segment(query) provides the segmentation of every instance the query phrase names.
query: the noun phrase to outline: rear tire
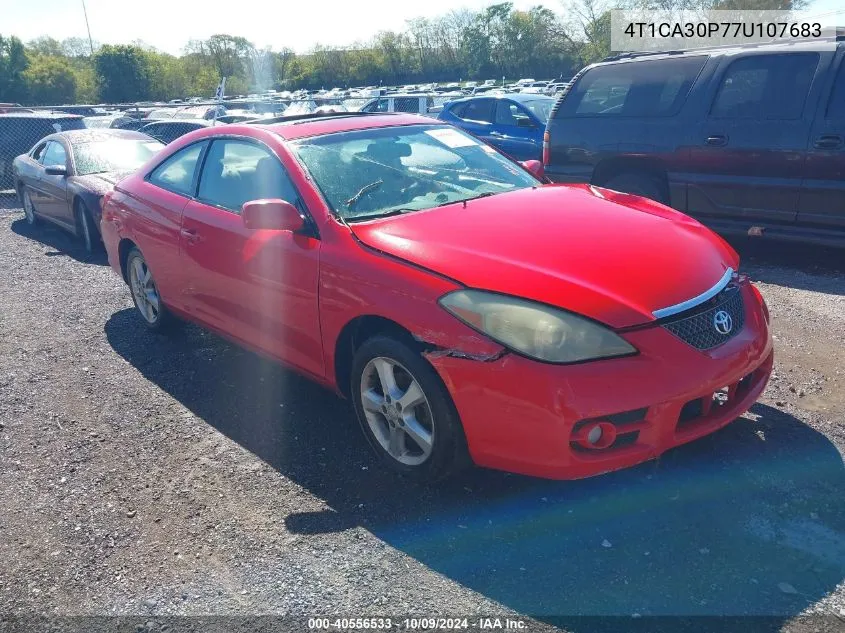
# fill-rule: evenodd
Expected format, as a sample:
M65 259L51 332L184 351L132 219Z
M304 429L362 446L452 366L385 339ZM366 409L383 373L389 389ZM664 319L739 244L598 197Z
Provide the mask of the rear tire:
M448 390L432 366L405 342L383 335L377 335L363 343L356 352L352 364L351 391L353 403L361 428L371 447L385 465L404 476L420 483L436 483L452 476L471 463L461 422Z
M135 306L139 313L143 322L149 330L157 332L164 332L172 329L179 322L166 308L159 294L152 274L140 250L133 247L127 256L126 263L126 277Z
M32 202L30 194L26 186L22 186L21 191L21 195L24 213L27 224L34 226L38 224L38 218L36 214L34 205Z
M601 186L608 189L636 195L650 199L666 205L669 203L668 197L668 193L664 184L658 177L644 172L624 172L611 178Z

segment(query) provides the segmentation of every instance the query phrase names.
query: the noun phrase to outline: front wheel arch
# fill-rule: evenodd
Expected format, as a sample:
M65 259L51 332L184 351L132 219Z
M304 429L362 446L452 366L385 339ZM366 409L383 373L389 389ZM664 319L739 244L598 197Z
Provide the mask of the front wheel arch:
M365 341L377 335L393 336L422 351L422 344L418 343L410 331L395 321L387 318L375 315L361 315L348 322L342 329L335 342L334 357L334 370L336 386L344 397L350 398L350 385L352 364L356 352Z

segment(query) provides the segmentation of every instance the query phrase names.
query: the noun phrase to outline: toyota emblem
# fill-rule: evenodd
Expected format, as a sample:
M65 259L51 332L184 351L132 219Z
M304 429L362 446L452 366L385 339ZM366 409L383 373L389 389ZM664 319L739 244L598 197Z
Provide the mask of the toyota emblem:
M717 332L723 335L728 335L731 331L733 327L732 318L729 313L723 310L720 310L715 313L713 320L714 327Z

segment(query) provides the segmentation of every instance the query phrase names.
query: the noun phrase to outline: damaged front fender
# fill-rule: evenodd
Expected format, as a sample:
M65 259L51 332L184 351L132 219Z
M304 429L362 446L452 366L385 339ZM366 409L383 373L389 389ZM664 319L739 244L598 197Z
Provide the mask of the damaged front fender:
M423 354L428 360L446 357L460 358L482 362L491 362L497 360L509 352L506 348L480 335L455 335L444 332L426 331L412 335L415 339L427 347Z

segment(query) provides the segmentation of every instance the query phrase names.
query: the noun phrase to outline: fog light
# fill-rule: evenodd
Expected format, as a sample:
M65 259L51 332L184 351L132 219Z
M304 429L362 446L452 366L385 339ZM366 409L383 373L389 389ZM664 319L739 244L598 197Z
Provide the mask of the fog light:
M580 427L574 433L572 439L577 444L586 449L595 450L607 448L613 444L617 436L617 429L611 422L604 420L592 422Z

